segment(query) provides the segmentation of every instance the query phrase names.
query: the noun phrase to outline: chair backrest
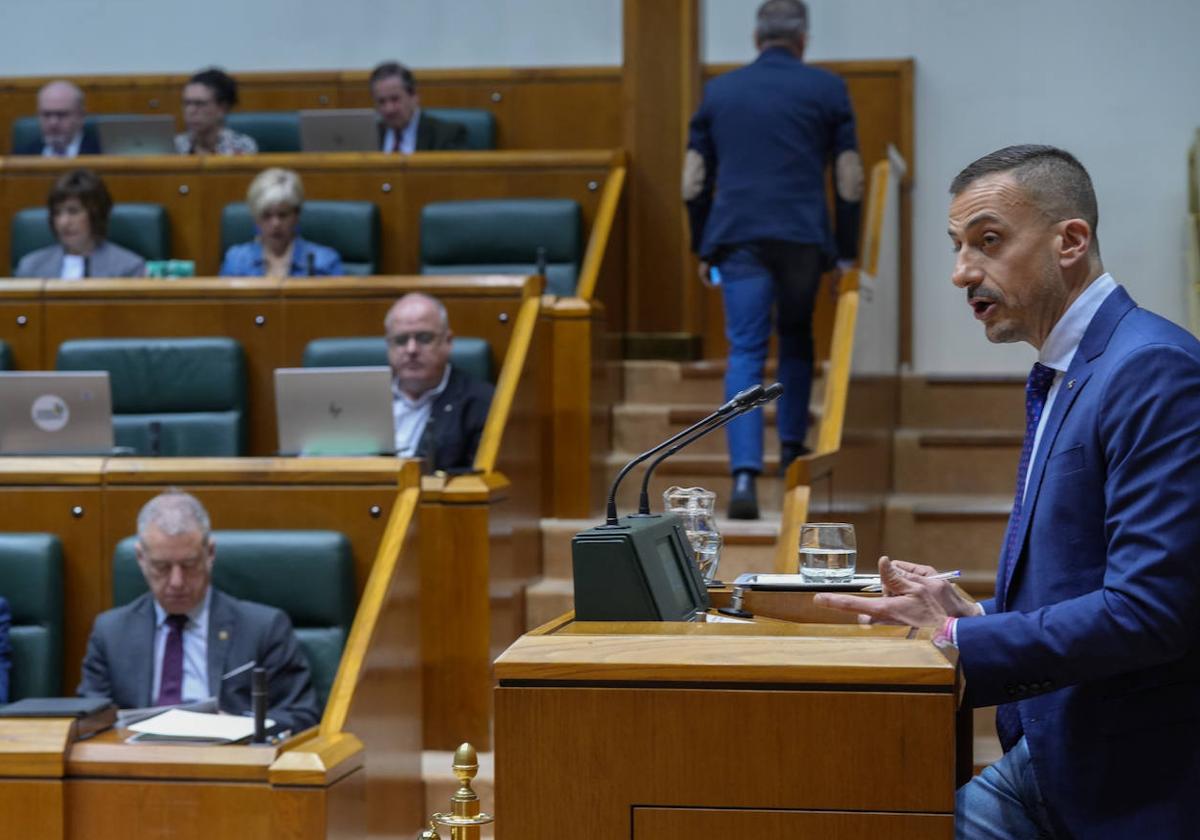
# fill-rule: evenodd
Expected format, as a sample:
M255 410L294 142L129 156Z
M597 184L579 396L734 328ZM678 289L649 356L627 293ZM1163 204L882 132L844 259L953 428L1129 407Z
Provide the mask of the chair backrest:
M213 532L217 552L212 584L235 598L252 601L279 608L290 617L299 643L308 661L320 702L324 704L334 680L340 658L353 621L356 605L353 556L349 541L341 532L318 530L233 530ZM113 558L113 605L127 604L148 590L136 561L135 537L129 536L119 542Z
M423 108L422 112L438 119L463 125L467 131L467 150L495 150L495 145L496 124L494 115L488 109L464 108Z
M335 337L311 340L305 347L301 364L305 367L380 366L388 364L386 340L381 336L364 337ZM486 339L474 337L455 336L451 347L450 362L454 367L482 381L495 382L490 345Z
M303 205L300 221L300 234L303 238L336 249L341 257L345 275L366 276L376 273L380 259L380 220L378 208L373 202L308 200ZM245 202L236 202L225 205L221 217L221 254L233 245L253 239L256 234L255 223Z
M13 365L11 351L8 343L0 339L0 371L4 371L11 370Z
M115 444L134 449L138 454L158 454L168 456L235 456L243 454L246 434L246 376L242 347L237 341L223 337L190 338L82 339L63 342L58 349L56 369L78 371L106 370L110 373Z
M14 119L11 127L12 149L16 149L39 142L41 138L40 122L36 116L25 116ZM97 120L95 116L86 116L83 129L85 135L98 137L97 128Z
M300 152L299 115L294 111L272 111L250 112L235 111L226 116L225 123L228 128L249 136L255 140L260 152Z
M13 663L10 675L10 701L27 697L51 697L61 695L63 620L63 559L61 543L56 535L38 533L0 533L0 593L8 602L11 612L10 640L13 654Z
M167 211L162 204L132 202L115 204L109 218L108 237L111 241L128 249L148 260L164 260L170 258L170 226ZM32 207L23 209L14 214L10 228L11 259L14 270L22 257L35 250L55 243L55 237L50 227L47 207Z
M547 293L563 296L574 295L583 251L582 215L579 203L568 199L520 199L438 202L425 205L422 210L420 235L421 271L425 274L460 274L483 273L536 274L538 248L545 248Z

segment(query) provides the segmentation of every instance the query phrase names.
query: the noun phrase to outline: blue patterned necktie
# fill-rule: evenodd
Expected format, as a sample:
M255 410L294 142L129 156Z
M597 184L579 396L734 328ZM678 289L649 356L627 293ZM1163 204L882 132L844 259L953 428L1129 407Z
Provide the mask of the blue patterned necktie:
M1023 504L1027 477L1038 427L1056 371L1040 363L1034 363L1026 383L1026 426L1018 470L1014 501L997 579L997 607L1003 609L1006 601L1008 580L1019 553L1018 536L1022 530ZM1021 736L1022 728L1016 704L1012 703L997 707L997 728L1001 743L1006 752L1014 746Z

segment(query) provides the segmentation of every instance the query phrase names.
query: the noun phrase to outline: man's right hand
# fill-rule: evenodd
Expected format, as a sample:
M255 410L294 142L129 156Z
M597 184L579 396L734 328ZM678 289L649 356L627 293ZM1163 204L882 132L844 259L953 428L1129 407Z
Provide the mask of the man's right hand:
M708 288L717 288L711 279L711 264L704 260L700 260L698 264L698 276L704 286Z

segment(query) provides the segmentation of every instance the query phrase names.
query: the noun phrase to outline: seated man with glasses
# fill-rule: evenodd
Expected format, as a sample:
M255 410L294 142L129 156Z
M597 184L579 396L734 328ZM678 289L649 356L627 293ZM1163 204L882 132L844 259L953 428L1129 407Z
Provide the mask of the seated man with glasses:
M251 711L251 671L255 666L267 669L268 717L283 729L298 731L317 724L320 714L309 670L287 615L276 608L234 598L209 585L216 552L208 514L196 498L175 488L154 497L141 509L137 521L137 560L150 591L130 603L98 615L88 643L79 695L109 698L122 709L188 703L216 696L220 712L242 714Z
M423 458L426 472L442 471L449 473L469 471L472 467L492 398L493 387L455 369L448 361L453 337L444 305L433 297L420 293L411 293L401 297L391 308L384 320L389 362L393 376L393 407L397 456Z

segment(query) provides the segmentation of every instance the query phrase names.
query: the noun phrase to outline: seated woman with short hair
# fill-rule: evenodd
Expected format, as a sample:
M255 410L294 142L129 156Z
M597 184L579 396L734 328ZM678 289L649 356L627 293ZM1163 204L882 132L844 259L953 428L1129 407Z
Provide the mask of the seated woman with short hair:
M308 241L298 235L300 214L304 196L300 178L294 171L271 167L261 173L252 181L247 194L247 204L257 226L258 234L252 241L231 246L226 252L220 271L221 276L262 276L275 277L298 276L340 276L343 272L340 254L334 249Z
M142 257L106 239L108 222L113 203L105 184L98 175L88 169L76 169L61 175L48 195L49 225L58 243L27 253L20 261L15 273L17 277L76 279L91 277L139 277L145 275L145 262Z
M253 138L225 126L225 117L238 101L236 80L216 67L197 72L186 83L183 92L183 117L186 131L177 135L174 142L178 154L201 154L234 155L253 154L258 151L257 144Z

